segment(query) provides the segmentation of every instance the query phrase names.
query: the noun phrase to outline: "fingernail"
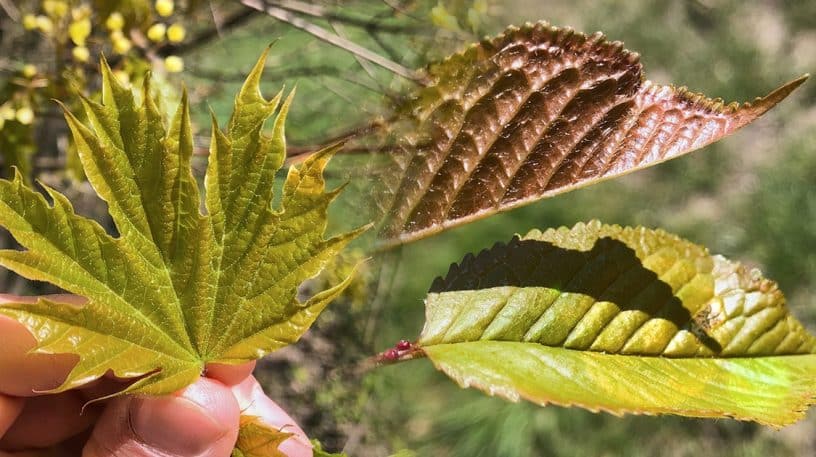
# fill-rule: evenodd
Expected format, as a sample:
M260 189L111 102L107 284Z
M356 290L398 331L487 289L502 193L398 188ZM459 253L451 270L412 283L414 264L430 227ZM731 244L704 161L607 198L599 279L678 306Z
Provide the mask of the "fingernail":
M203 407L183 397L145 398L136 399L137 404L131 409L131 425L138 440L147 446L174 455L184 456L200 454L209 448L228 432L228 426L217 422Z

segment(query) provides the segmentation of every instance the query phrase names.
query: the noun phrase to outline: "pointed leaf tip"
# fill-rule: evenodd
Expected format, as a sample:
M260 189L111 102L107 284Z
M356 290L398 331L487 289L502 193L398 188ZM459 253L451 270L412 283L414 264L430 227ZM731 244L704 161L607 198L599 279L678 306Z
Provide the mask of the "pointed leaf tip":
M758 98L752 103L747 103L743 106L750 111L754 118L760 116L775 106L787 97L809 79L810 75L806 73L799 77L779 87L764 97ZM750 122L752 119L745 121Z
M261 55L256 62L247 77L244 83L245 88L259 89L262 74L265 68L266 63L271 46L265 48Z
M394 156L382 160L375 207L381 218L381 242L386 248L418 239L506 210L638 170L690 153L735 132L777 104L805 80L801 77L750 103L730 104L682 89L646 81L638 56L598 34L590 36L541 23L509 28L505 33L473 45L428 69L433 84L418 90L399 111L389 126L390 141L374 154Z
M202 215L198 186L191 172L192 139L189 122L189 92L184 88L175 118L169 123L146 92L142 105L135 103L134 89L119 87L104 59L101 64L105 88L102 104L85 98L90 120L82 122L60 103L78 148L82 164L93 187L106 202L116 228L116 237L109 234L96 222L75 214L67 198L46 187L54 202L51 206L44 195L24 185L19 173L14 181L0 181L0 220L25 249L0 251L0 264L32 279L50 282L65 290L88 298L88 305L78 310L50 303L28 304L13 308L0 306L0 311L27 326L38 338L38 347L56 353L76 353L80 360L59 390L74 388L111 370L121 378L140 378L126 392L160 395L176 391L198 379L205 361L251 360L295 341L348 282L315 294L307 310L296 306L299 285L318 274L358 231L328 239L324 238L332 192L326 192L322 168L331 151L323 151L301 187L296 169L279 207L273 207L272 193L286 152L282 128L268 138L262 132L264 122L274 114L284 94L282 90L270 103L263 100L258 83L265 52L235 102L235 110L224 132L219 129L216 116L211 112L214 130L205 184L207 213ZM281 107L277 125L282 126L293 97L291 92ZM248 287L247 275L257 278Z

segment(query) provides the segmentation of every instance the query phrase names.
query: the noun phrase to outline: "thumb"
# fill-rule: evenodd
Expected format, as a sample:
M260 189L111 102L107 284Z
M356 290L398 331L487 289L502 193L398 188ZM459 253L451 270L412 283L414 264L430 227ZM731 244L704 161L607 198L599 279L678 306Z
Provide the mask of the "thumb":
M173 396L159 397L147 397L127 396L112 400L100 418L83 452L83 457L221 457L230 455L236 442L240 412L238 404L231 391L219 382L202 377L194 384Z

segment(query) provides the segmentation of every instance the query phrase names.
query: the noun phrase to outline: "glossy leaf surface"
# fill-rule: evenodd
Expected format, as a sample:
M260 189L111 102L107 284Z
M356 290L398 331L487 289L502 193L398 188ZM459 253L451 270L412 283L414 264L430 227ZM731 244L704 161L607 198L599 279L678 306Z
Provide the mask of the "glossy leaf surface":
M130 90L119 84L103 61L103 103L84 99L89 125L66 113L86 174L99 196L107 202L118 236L111 236L97 223L76 214L67 198L46 186L51 203L16 177L13 181L0 181L0 222L25 249L0 251L0 264L30 279L46 281L88 300L82 308L42 300L35 304L3 305L0 312L23 323L39 341L38 353L77 353L81 358L58 392L84 384L110 371L121 378L142 377L126 391L153 394L173 393L196 380L208 362L235 363L251 360L298 340L322 310L348 283L349 279L300 303L296 297L299 284L318 273L358 232L324 239L328 206L337 192L326 192L322 172L335 148L320 151L288 172L279 208L272 205L274 179L285 158L284 124L291 97L281 104L281 94L267 102L258 89L265 56L255 66L237 97L226 132L220 131L214 119L211 152L206 177L206 213L202 213L198 186L190 169L193 142L186 94L167 129L146 81L139 104ZM262 132L266 120L274 115L270 137Z
M429 85L416 93L392 128L398 143L389 152L383 184L391 199L378 196L377 203L385 217L381 234L387 245L414 240L465 222L672 159L716 141L750 123L787 96L806 79L801 77L748 104L727 104L681 88L661 86L645 80L638 54L625 50L620 42L608 42L600 33L589 36L539 23L508 29L504 34L477 44L428 69Z
M624 228L593 223L543 232L534 231L507 244L499 244L475 256L470 255L435 282L427 298L426 324L416 345L435 365L463 386L472 386L514 401L523 398L542 404L574 405L618 414L629 413L652 414L669 413L701 417L732 417L781 427L801 418L816 393L816 340L790 313L776 284L737 264L666 232L639 228Z

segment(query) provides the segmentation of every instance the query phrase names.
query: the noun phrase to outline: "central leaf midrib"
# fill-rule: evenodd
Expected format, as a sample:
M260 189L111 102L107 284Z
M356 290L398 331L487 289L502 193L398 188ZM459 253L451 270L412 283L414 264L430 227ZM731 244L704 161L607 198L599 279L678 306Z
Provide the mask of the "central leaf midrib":
M174 287L172 281L171 274L157 244L153 234L150 222L151 220L147 213L144 198L144 191L133 164L130 156L124 149L124 143L122 143L123 147L119 147L114 140L112 133L117 135L121 143L122 140L121 124L117 121L119 128L115 128L113 132L104 132L110 140L108 141L110 148L127 163L127 168L130 173L123 173L124 177L132 181L136 189L136 194L132 195L139 200L138 208L134 208L139 212L139 216L144 218L147 233L137 224L133 221L129 215L129 211L125 211L124 207L119 203L121 198L121 192L116 191L117 187L111 185L109 176L101 170L100 177L109 189L114 200L108 203L116 207L128 225L134 229L134 235L140 237L144 240L143 245L152 249L152 253L155 254L162 265L155 265L146 255L141 249L136 248L131 243L126 242L127 238L123 236L119 239L124 243L131 247L130 251L135 253L144 260L146 264L154 266L156 272L163 273L161 278L173 291L175 308L177 312L176 316L183 325L185 335L179 335L185 338L184 345L179 345L189 351L193 350L191 339L182 308L182 304ZM116 110L117 106L98 105L104 110ZM92 160L95 162L100 159L106 162L104 155L101 157L94 156ZM133 112L138 117L142 112L134 107ZM98 145L102 150L106 149L104 145L100 142ZM141 316L145 315L135 307L133 307ZM115 168L116 164L112 162L107 164ZM104 125L99 126L105 130Z

